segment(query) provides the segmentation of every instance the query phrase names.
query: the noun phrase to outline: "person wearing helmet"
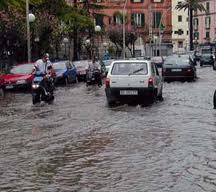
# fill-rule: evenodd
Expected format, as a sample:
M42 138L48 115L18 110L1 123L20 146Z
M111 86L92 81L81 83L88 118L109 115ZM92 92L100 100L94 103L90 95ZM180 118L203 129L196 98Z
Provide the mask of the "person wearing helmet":
M89 80L90 80L93 74L93 72L96 76L98 82L98 86L101 87L102 85L101 70L101 66L98 61L97 57L93 57L93 60L89 62L88 61L88 66L86 68L86 79Z
M52 68L52 64L49 59L49 55L50 54L46 53L42 56L42 58L37 60L34 65L32 73L33 73L33 74L37 71L41 72L43 74L47 74L48 70L49 67L49 69Z
M36 74L37 71L40 74L44 75L44 87L47 89L52 89L53 84L55 76L55 74L56 74L51 62L49 59L49 55L50 54L46 53L42 56L42 58L37 60L34 65L32 72L32 74Z

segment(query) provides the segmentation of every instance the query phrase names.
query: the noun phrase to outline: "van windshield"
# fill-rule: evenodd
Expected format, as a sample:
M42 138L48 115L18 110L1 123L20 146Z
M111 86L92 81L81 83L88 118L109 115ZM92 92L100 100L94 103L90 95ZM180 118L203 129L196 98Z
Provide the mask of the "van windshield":
M147 63L143 62L144 63L140 62L129 62L125 63L121 62L117 62L115 63L114 63L111 74L114 75L147 75L148 73Z

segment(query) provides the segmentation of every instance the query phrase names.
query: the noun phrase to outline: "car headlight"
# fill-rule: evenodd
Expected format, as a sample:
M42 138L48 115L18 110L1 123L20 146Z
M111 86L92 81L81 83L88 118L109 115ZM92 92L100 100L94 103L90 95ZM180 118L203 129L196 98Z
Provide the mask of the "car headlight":
M25 84L26 82L26 80L19 80L15 83L18 84Z
M32 84L32 88L35 89L39 88L39 84Z

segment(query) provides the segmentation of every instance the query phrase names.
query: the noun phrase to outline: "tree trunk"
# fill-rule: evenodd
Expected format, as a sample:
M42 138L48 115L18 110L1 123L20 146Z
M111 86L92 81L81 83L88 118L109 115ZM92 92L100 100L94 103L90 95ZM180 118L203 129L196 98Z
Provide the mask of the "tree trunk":
M189 10L189 39L190 51L194 50L193 41L193 9L191 8L189 8L188 12Z

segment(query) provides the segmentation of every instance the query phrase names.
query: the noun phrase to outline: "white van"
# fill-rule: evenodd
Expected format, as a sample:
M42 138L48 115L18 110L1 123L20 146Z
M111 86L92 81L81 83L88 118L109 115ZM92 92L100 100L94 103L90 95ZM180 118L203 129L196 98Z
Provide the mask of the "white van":
M155 64L148 60L117 60L112 62L110 69L107 75L106 82L106 86L105 90L108 104L110 106L118 102L121 103L127 103L134 102L144 104L148 102L153 103L157 99L162 100L162 94L163 84L162 77L159 72Z

